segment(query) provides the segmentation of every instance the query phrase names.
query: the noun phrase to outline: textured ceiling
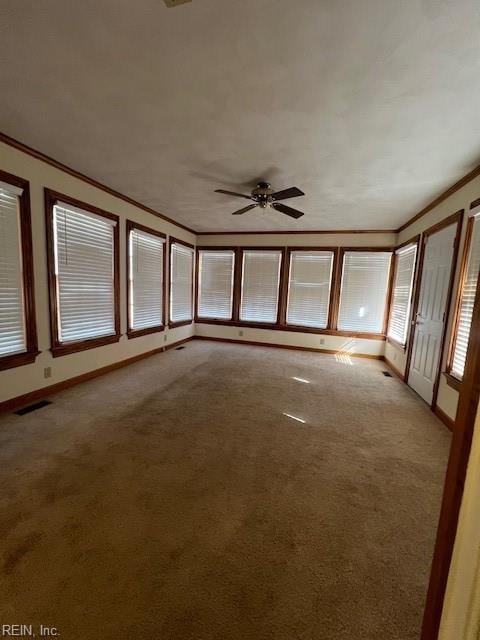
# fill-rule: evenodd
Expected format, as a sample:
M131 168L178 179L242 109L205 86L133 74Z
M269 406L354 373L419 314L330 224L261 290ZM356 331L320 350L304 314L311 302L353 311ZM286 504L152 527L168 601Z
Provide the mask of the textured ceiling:
M398 227L480 161L480 5L477 0L199 0L168 10L162 0L2 0L0 7L0 48L1 70L0 130L196 230L389 229ZM308 195L288 203L307 212L296 222L276 212L255 210L237 218L229 214L247 202L212 193L215 188L246 189L259 178L269 179L278 190L295 184Z

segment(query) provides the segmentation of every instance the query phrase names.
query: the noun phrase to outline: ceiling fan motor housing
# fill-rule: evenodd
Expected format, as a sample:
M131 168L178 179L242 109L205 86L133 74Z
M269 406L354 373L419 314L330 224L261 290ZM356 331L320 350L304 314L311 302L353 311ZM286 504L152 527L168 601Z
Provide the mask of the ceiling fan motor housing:
M266 208L274 200L271 196L274 192L269 183L265 182L259 182L256 188L252 190L252 197L257 201L258 205L262 208Z

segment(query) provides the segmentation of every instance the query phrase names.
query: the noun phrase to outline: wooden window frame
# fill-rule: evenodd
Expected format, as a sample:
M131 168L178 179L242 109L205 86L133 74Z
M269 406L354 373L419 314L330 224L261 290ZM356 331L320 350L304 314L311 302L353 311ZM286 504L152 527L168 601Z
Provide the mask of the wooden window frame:
M197 246L195 249L195 284L194 307L194 319L195 323L207 324L214 323L223 323L228 324L233 323L235 307L235 296L236 284L235 277L237 266L237 262L238 254L235 247L229 246ZM201 251L231 251L234 255L234 266L232 290L232 310L231 319L229 320L224 319L218 320L202 317L198 315L198 294L200 283L199 255Z
M127 266L126 271L127 301L127 338L131 339L154 333L165 331L167 306L166 303L166 294L167 290L166 283L166 276L167 238L166 234L131 220L127 218L126 223L126 250ZM164 240L162 264L162 309L163 321L161 324L141 329L135 329L131 327L130 322L130 275L129 271L130 263L130 233L134 230L138 230L143 232L160 238Z
M284 290L284 314L281 319L281 324L289 330L295 330L299 332L307 331L322 332L328 331L333 325L333 321L335 308L335 280L339 250L338 247L324 247L320 248L314 247L286 247L286 258ZM302 325L297 325L287 322L288 302L290 286L291 254L298 251L323 252L328 252L333 253L332 270L331 275L328 310L327 321L327 327L324 329L313 327L306 327Z
M197 246L197 250L233 250L235 254L234 285L233 290L233 311L231 320L216 320L199 318L197 313L198 305L197 294L195 298L195 322L201 324L266 329L278 331L347 337L363 338L386 341L386 324L389 314L392 286L391 267L387 292L387 301L385 310L384 329L383 333L378 333L343 331L337 328L341 281L343 269L343 255L345 251L384 252L394 252L392 246L384 247L343 247L321 246L234 246ZM286 320L291 253L295 251L329 251L334 253L327 329L323 329L287 324ZM258 323L240 320L241 289L243 273L243 252L252 250L267 251L280 251L282 255L279 282L279 296L277 318L276 323ZM196 294L198 293L198 260L196 260L197 271L195 281Z
M192 324L195 320L195 313L197 302L197 293L196 278L198 269L197 268L197 264L195 246L192 244L174 237L170 236L168 249L169 257L168 280L168 302L167 306L168 312L168 327L171 329ZM171 284L172 262L172 256L173 244L179 244L184 246L193 250L192 275L192 318L189 320L174 322L171 321Z
M356 247L341 247L339 253L339 271L337 281L337 299L335 323L335 327L338 335L352 336L362 338L386 340L386 336L390 311L393 282L393 268L392 268L394 253L394 247ZM367 253L372 252L391 253L386 293L386 299L381 333L369 332L351 332L343 330L338 330L338 320L340 308L341 289L343 280L344 258L346 252L362 252Z
M466 231L460 271L459 281L455 299L455 308L452 328L449 340L446 370L444 373L445 378L448 385L458 391L460 390L463 380L452 373L452 368L455 348L460 317L460 309L467 273L470 254L472 246L472 242L473 230L475 222L475 215L470 215L467 221ZM471 203L470 210L478 208L480 204L480 199Z
M39 354L36 324L34 285L33 251L29 181L4 171L0 170L0 181L22 189L22 194L19 198L20 244L22 263L22 278L26 349L22 352L0 356L0 370L5 370L33 363Z
M392 259L392 287L390 299L389 312L387 326L387 332L386 341L406 353L408 347L411 330L411 321L413 310L416 284L418 275L418 268L420 253L420 248L421 234L418 234L411 239L400 244L394 248ZM408 323L405 345L388 336L388 326L390 321L391 309L391 303L393 298L395 278L397 269L397 251L411 245L415 245L416 247L415 261L410 302L410 317Z
M118 342L121 336L120 327L120 267L119 244L119 230L120 222L118 216L67 195L46 188L44 189L45 201L47 256L49 291L50 328L51 338L51 351L53 357L59 357L82 351L99 347ZM91 338L64 343L59 340L58 311L58 296L57 283L55 275L55 254L53 224L53 207L60 201L102 217L112 220L116 223L113 228L113 266L114 288L114 322L115 334Z

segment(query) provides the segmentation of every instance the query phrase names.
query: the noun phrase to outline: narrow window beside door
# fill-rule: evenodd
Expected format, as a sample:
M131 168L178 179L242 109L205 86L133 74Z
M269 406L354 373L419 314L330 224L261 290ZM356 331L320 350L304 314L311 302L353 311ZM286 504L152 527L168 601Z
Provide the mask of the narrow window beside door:
M460 380L463 378L470 334L470 330L480 268L480 212L469 219L469 242L465 249L466 255L463 281L460 285L460 293L457 310L457 318L455 326L455 331L448 370L450 374Z
M417 243L400 248L395 252L394 263L395 275L394 280L388 332L388 337L402 346L406 344L411 309L412 293L417 250Z

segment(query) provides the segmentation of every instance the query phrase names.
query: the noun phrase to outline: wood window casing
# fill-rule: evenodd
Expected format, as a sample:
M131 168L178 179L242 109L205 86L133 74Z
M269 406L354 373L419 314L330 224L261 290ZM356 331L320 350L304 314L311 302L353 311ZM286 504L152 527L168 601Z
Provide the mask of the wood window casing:
M168 324L169 328L175 328L192 324L194 322L195 310L197 303L196 297L197 289L196 283L198 272L194 245L171 236L169 238L169 246L168 250L169 256L168 292L168 303L167 307L168 311ZM185 246L193 251L192 270L192 316L189 320L175 321L171 320L172 305L171 304L171 289L172 267L172 259L173 245L177 244Z
M129 339L135 338L165 330L167 309L166 300L167 291L166 282L166 262L167 258L166 241L166 234L158 231L151 228L127 219L126 224L126 245L127 267L126 271L127 297L127 335ZM135 329L131 327L130 318L130 309L131 297L129 272L130 256L130 235L133 230L138 230L158 237L164 240L163 254L162 259L162 310L163 322L158 325L142 329Z
M22 189L22 194L18 197L19 205L20 239L20 248L22 264L22 276L25 334L25 350L19 353L6 354L0 357L0 370L4 370L33 363L39 353L37 336L34 288L33 249L31 218L29 182L26 180L4 171L0 170L0 181Z
M390 274L385 309L385 315L382 333L343 331L337 329L339 303L343 256L345 251L393 252L392 247L341 247L293 246L289 247L269 246L211 246L197 247L197 251L202 250L234 250L235 256L232 320L216 320L199 318L196 312L195 317L195 323L204 324L265 329L280 331L372 339L377 340L385 340L389 306L392 284L392 268ZM327 327L324 329L286 324L286 319L291 253L295 251L330 251L334 254ZM276 323L269 323L244 321L240 320L240 311L242 280L243 252L252 250L267 251L282 251L280 272L278 310ZM198 269L195 283L198 283Z
M47 257L49 288L51 347L52 357L58 357L118 342L121 336L120 327L120 270L119 247L119 220L118 216L66 195L45 188L45 207L46 223ZM60 340L59 323L58 287L55 271L55 253L53 225L54 221L54 207L59 202L63 202L101 217L114 221L113 232L113 280L114 302L114 334L103 336L83 339L65 343Z

